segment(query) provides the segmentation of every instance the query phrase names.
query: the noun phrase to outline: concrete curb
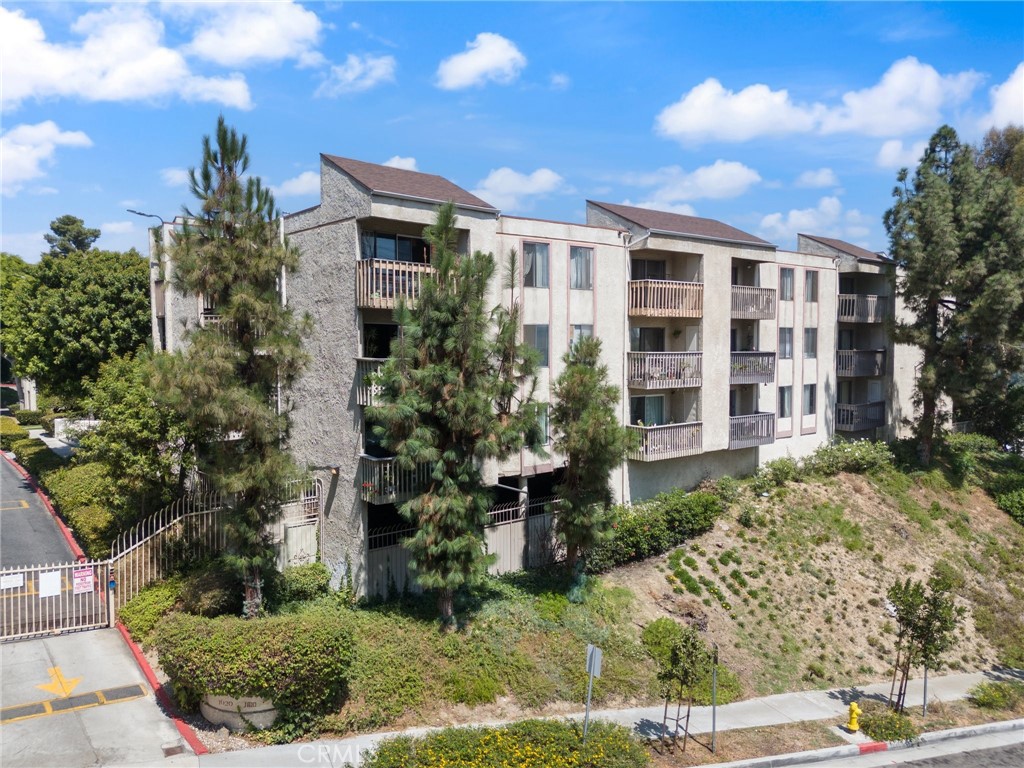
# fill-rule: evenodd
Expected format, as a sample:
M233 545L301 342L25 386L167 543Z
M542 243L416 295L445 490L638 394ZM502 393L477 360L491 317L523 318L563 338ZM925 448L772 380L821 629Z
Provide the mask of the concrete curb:
M88 559L70 530L56 511L46 493L41 490L35 478L6 452L3 452L3 457L31 486L53 518L69 546L73 554L80 563Z
M891 742L869 742L774 756L714 764L714 768L775 768L819 762L877 752L914 748L922 745L994 733L1018 730L1024 730L1024 718L987 724L925 733L915 740Z

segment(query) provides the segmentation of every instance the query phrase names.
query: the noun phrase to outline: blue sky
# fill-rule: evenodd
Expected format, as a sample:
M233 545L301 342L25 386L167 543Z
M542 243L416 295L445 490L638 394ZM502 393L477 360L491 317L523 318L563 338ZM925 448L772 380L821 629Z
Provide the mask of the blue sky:
M131 207L169 219L190 203L184 170L199 163L201 135L212 132L219 113L249 137L253 171L276 189L281 209L293 212L317 203L319 152L440 173L510 214L582 222L586 199L621 202L716 218L792 249L797 231L842 238L877 251L887 247L882 221L900 165L914 165L924 143L940 124L951 123L965 140L977 142L991 124L1024 123L1024 3L258 3L7 3L0 10L3 187L0 248L36 261L51 219L69 212L102 229L101 248L145 247L147 221L124 212Z

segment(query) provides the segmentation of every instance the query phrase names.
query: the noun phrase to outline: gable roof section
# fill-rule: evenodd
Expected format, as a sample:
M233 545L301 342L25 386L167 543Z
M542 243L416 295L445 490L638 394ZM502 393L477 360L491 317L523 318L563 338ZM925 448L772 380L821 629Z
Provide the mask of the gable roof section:
M806 238L817 242L856 258L862 260L886 263L891 263L891 260L876 253L844 241L836 239L809 235L801 233L797 236Z
M359 183L374 193L417 199L440 203L451 201L460 206L498 212L493 206L451 182L443 177L345 158L324 154L325 158Z
M649 230L698 238L732 242L774 248L774 244L716 220L635 207L587 200L591 204L597 206Z

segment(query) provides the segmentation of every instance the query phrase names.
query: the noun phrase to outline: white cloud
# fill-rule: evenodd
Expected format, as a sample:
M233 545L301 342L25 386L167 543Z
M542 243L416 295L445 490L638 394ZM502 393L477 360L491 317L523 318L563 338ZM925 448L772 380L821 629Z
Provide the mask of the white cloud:
M651 173L625 176L624 182L633 186L654 187L647 200L638 206L670 211L681 212L675 209L680 202L702 199L724 199L740 196L762 180L760 175L753 169L734 161L717 160L714 164L701 167L689 172L676 165L661 168Z
M840 103L829 105L821 103L805 104L794 102L786 89L774 90L764 84L750 85L737 92L724 88L718 80L709 78L683 95L680 100L663 109L656 119L655 130L659 134L688 144L711 140L739 142L757 137L809 133L827 134L845 132L872 136L899 135L933 126L941 122L944 109L959 104L969 97L982 79L973 69L946 76L911 56L895 62L874 86L843 94Z
M186 186L189 182L189 174L187 170L178 168L165 168L160 171L161 180L165 186L175 187Z
M306 171L293 178L285 181L279 185L271 188L275 196L284 197L301 196L318 194L320 190L320 177L318 172L312 171Z
M884 142L880 148L876 158L876 165L882 168L894 170L902 168L913 168L917 166L927 146L927 141L919 141L915 143L906 145L900 139L892 139Z
M0 155L3 164L2 183L2 195L12 196L22 189L25 182L47 175L44 167L53 163L58 146L81 147L92 147L92 140L82 131L62 131L54 121L45 121L37 124L21 124L5 132L0 138Z
M795 182L795 186L803 188L818 188L838 186L839 181L833 170L829 168L821 168L816 170L811 170L801 173Z
M568 89L571 84L571 80L569 76L563 73L553 73L549 79L551 90L560 91Z
M45 234L50 234L50 230L43 230L31 232L9 232L4 227L0 231L0 250L20 256L30 263L38 262L41 253L48 251L49 247L44 238Z
M564 181L560 175L547 168L541 168L528 175L517 172L510 168L504 167L490 172L472 193L500 209L509 210L521 208L525 203L525 198L546 195L557 191L563 187Z
M134 223L130 221L112 222L102 223L99 228L104 235L113 234L124 234L131 233L135 231Z
M391 56L376 56L368 55L361 57L350 53L343 64L331 66L329 75L316 91L316 96L334 97L344 94L365 91L385 82L395 82L396 59Z
M301 66L320 66L326 61L316 49L323 26L316 13L295 3L278 1L273 3L222 3L193 6L172 4L169 8L177 8L187 13L201 9L200 26L191 43L183 49L186 53L226 66L234 67L293 59Z
M979 128L985 132L992 127L1003 128L1011 124L1019 125L1024 124L1024 62L1021 62L1005 82L990 89L991 111L979 121Z
M30 188L29 192L34 195L51 195L58 194L59 190L56 188L48 186L42 186L38 187Z
M774 213L764 216L760 223L757 234L766 239L786 247L795 247L796 233L801 233L839 238L861 245L860 241L870 233L868 217L856 209L845 210L840 200L834 196L821 197L816 207L812 208L791 210L787 213Z
M203 77L193 73L181 53L163 45L164 27L145 7L125 4L88 12L77 19L71 26L72 32L84 38L80 44L49 43L41 23L26 16L23 10L0 9L0 64L4 72L3 105L5 109L17 108L24 100L68 97L91 101L155 101L176 96L187 101L212 102L248 110L252 105L246 80L238 73L223 77Z
M395 155L382 164L389 167L413 171L418 171L416 159L413 157L403 157Z
M454 90L481 85L488 81L507 84L515 80L528 61L514 43L498 34L486 32L481 32L468 44L465 52L452 55L441 62L437 71L437 86L446 90Z

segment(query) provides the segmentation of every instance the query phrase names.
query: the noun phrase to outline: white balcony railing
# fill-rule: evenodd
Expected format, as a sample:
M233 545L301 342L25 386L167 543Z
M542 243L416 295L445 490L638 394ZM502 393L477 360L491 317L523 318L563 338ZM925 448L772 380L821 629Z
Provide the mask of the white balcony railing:
M776 290L772 288L765 288L750 286L733 285L731 295L731 317L735 319L774 319L776 315Z
M423 276L434 273L430 264L373 259L365 259L357 262L356 279L356 303L359 308L395 308L400 297L411 303L418 297L422 284Z
M880 323L885 320L887 313L887 297L875 295L851 294L839 294L837 315L840 322Z
M775 380L776 358L776 352L732 352L730 356L730 384L739 384L770 383Z
M702 352L629 352L627 357L628 369L628 382L630 387L642 389L656 389L698 387L702 384Z
M886 362L886 349L878 350L837 350L837 377L877 377L884 374Z
M775 413L755 413L753 414L730 417L729 449L739 449L774 443L775 433Z
M637 280L629 282L629 296L628 313L632 316L661 317L701 317L703 310L703 284L664 280Z
M356 358L356 376L355 380L356 396L356 404L362 406L371 406L376 405L375 399L380 391L380 387L372 382L372 376L376 374L386 359L374 358Z
M674 424L659 426L648 426L630 425L630 429L639 435L640 443L639 448L629 455L630 459L647 462L695 455L701 453L702 439L702 422L690 422L681 424Z
M431 479L428 465L421 465L412 471L403 470L398 467L394 457L379 458L363 455L359 457L358 492L364 501L375 504L400 503L413 498L425 488Z
M869 403L857 404L836 404L836 430L854 432L885 426L885 401L878 401Z

